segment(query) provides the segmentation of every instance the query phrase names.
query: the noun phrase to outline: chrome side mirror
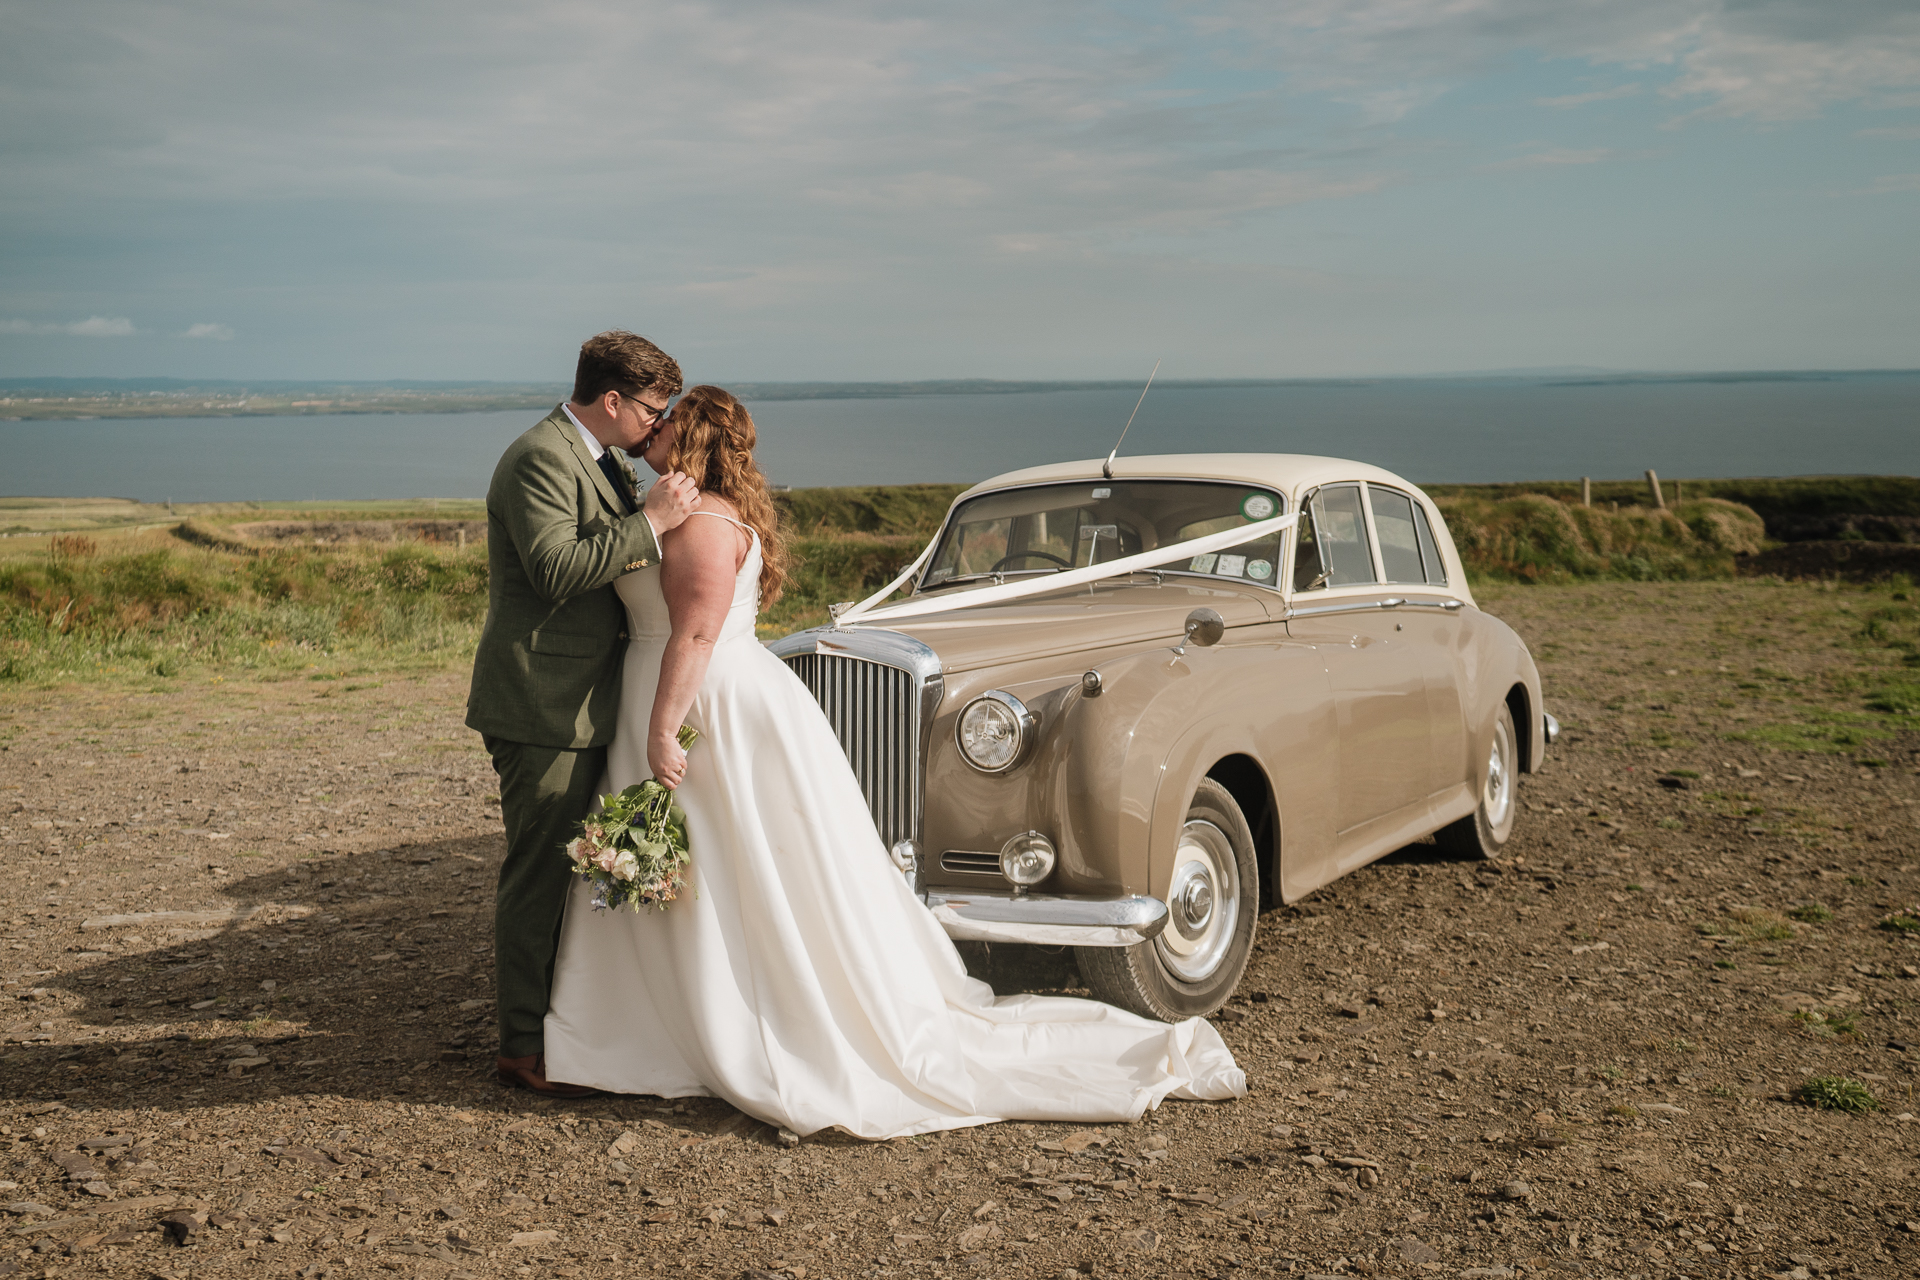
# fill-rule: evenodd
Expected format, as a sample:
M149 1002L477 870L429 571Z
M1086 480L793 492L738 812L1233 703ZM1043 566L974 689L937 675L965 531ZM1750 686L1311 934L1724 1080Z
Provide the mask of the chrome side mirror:
M1186 619L1184 636L1180 644L1174 647L1173 652L1184 657L1188 643L1204 647L1210 647L1218 643L1224 635L1224 620L1218 612L1208 607L1200 607L1192 611Z

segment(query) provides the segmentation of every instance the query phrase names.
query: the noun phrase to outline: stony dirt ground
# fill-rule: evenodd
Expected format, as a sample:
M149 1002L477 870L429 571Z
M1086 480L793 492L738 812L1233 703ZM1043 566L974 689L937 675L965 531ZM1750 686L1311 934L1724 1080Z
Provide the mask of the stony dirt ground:
M1920 941L1876 925L1916 898L1916 737L1848 709L1859 669L1887 659L1854 643L1859 593L1749 583L1483 592L1532 644L1567 736L1524 790L1520 828L1500 864L1457 864L1418 845L1261 920L1259 956L1220 1026L1252 1079L1252 1096L1232 1104L1169 1104L1136 1124L1095 1130L1021 1123L876 1145L823 1135L792 1147L723 1103L624 1098L557 1106L492 1084L489 903L501 832L485 756L460 722L464 673L245 683L214 678L0 693L0 1208L0 1274L157 1276L563 1276L1012 1277L1300 1274L1613 1277L1920 1274L1913 1059L1920 1055ZM1882 1109L1850 1115L1793 1101L1799 1083L1824 1074L1861 1081ZM1832 751L1832 725L1871 727Z

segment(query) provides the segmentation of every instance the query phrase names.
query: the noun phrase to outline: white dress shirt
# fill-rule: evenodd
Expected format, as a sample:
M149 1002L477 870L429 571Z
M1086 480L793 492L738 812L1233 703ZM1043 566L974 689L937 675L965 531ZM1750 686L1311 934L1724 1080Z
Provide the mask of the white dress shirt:
M573 413L569 404L563 401L561 407L580 435L596 464L608 449L585 427ZM653 533L656 547L660 546L658 532L642 505L639 512L647 522L649 530Z

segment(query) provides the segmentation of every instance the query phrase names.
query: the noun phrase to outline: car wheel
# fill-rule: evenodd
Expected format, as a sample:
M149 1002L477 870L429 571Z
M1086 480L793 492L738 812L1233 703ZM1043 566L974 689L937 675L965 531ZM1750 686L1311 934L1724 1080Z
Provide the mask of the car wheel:
M1169 1022L1212 1013L1225 1003L1242 977L1252 952L1260 895L1259 873L1251 831L1240 808L1226 788L1210 778L1200 782L1183 824L1168 896L1169 922L1158 937L1130 947L1076 947L1080 972L1097 998L1141 1015Z
M1509 708L1503 703L1499 708L1485 756L1485 771L1475 812L1435 832L1435 840L1442 850L1457 856L1489 860L1498 857L1510 837L1515 822L1518 775L1517 737Z

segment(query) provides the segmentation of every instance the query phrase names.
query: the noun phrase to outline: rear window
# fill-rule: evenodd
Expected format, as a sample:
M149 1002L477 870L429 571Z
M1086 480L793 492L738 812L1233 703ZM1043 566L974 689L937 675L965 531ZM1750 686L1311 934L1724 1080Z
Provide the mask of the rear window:
M1273 518L1286 512L1283 496L1268 488L1215 482L1120 480L1037 486L983 494L962 505L951 518L919 587L923 590L980 579L1051 573L1092 565ZM1282 537L1271 534L1243 545L1162 565L1160 569L1274 585Z

